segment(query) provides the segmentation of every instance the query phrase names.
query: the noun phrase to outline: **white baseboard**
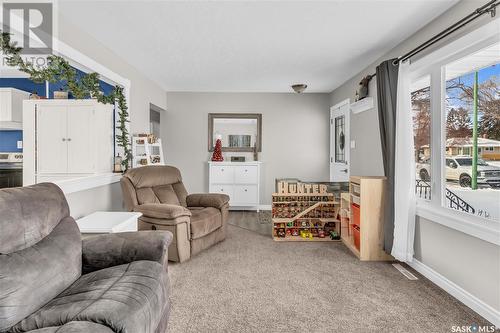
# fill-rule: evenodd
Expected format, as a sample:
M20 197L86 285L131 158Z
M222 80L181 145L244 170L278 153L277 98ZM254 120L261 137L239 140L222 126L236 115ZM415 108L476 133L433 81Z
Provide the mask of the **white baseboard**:
M263 210L271 210L271 205L260 205L258 206L249 206L245 207L241 206L230 206L229 210L258 210L256 209Z
M412 263L406 263L418 272L437 285L454 297L467 306L489 321L497 327L500 327L500 312L476 297L456 284L434 270L414 258Z

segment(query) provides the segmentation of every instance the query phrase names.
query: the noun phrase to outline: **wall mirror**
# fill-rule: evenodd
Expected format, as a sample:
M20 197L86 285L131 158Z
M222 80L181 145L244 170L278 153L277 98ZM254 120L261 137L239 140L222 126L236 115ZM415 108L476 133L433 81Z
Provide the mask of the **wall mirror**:
M254 113L208 113L208 147L209 151L213 151L217 139L221 139L222 143L222 150L232 152L253 152L256 145L257 149L260 153L262 145L261 135L262 131L262 115Z

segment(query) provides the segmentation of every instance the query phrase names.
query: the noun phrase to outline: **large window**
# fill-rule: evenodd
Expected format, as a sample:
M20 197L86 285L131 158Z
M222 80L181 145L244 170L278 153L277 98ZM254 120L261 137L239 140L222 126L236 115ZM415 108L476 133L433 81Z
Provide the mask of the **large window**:
M445 172L446 206L453 209L458 209L474 215L499 221L500 190L500 56L499 43L445 66L446 80L446 96L445 125L446 135L444 151L446 160Z
M450 217L449 221L453 220L491 227L491 223L496 225L500 220L500 38L494 34L487 37L479 33L462 38L468 42L460 44L459 40L412 64L411 101L414 136L414 147L416 166L416 178L415 191L419 199L426 201L425 206L442 216Z

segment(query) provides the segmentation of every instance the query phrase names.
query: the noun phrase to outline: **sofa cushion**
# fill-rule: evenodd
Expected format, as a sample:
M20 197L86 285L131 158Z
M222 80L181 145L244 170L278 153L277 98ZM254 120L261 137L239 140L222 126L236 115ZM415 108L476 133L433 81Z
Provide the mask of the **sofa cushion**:
M150 203L155 203L159 202L164 203L179 205L186 207L186 200L187 192L182 182L181 174L177 168L170 166L158 166L146 166L138 168L130 169L124 175L131 183L135 189L137 196L137 200L139 204ZM126 187L127 191L131 189Z
M186 208L178 205L162 204L143 204L134 207L134 211L142 213L144 216L152 218L163 219L173 219L184 216L191 216L191 212Z
M10 327L37 310L62 292L80 277L82 266L82 246L80 232L75 222L71 217L66 217L54 228L51 233L39 242L26 249L7 254L0 254L0 332Z
M129 264L116 266L96 271L81 276L74 284L36 312L26 318L13 327L13 332L20 332L54 326L59 326L74 321L86 321L105 325L115 332L130 333L153 333L160 322L162 314L168 313L168 276L163 266L157 262L149 261L136 261Z
M113 330L103 325L95 323L83 321L72 321L68 323L61 326L55 326L38 329L30 331L29 333L91 333L113 333Z
M222 216L220 210L212 207L188 207L192 214L191 219L191 239L195 239L200 238L214 231L222 226Z
M165 185L161 185L152 187L154 193L161 203L163 203L175 205L180 205L180 202L176 194L172 185L171 184L167 184Z

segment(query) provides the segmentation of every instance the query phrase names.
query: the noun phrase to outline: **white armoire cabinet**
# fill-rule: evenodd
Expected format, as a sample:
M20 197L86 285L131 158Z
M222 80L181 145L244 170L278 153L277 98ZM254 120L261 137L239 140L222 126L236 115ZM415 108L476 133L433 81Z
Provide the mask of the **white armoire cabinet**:
M101 104L94 100L30 100L24 102L23 111L23 120L24 162L23 175L24 185L48 181L71 179L98 173L112 172L114 142L113 137L113 106Z
M259 211L260 177L260 170L261 162L209 162L209 193L221 193L229 195L230 199L230 205L233 207L251 207Z

